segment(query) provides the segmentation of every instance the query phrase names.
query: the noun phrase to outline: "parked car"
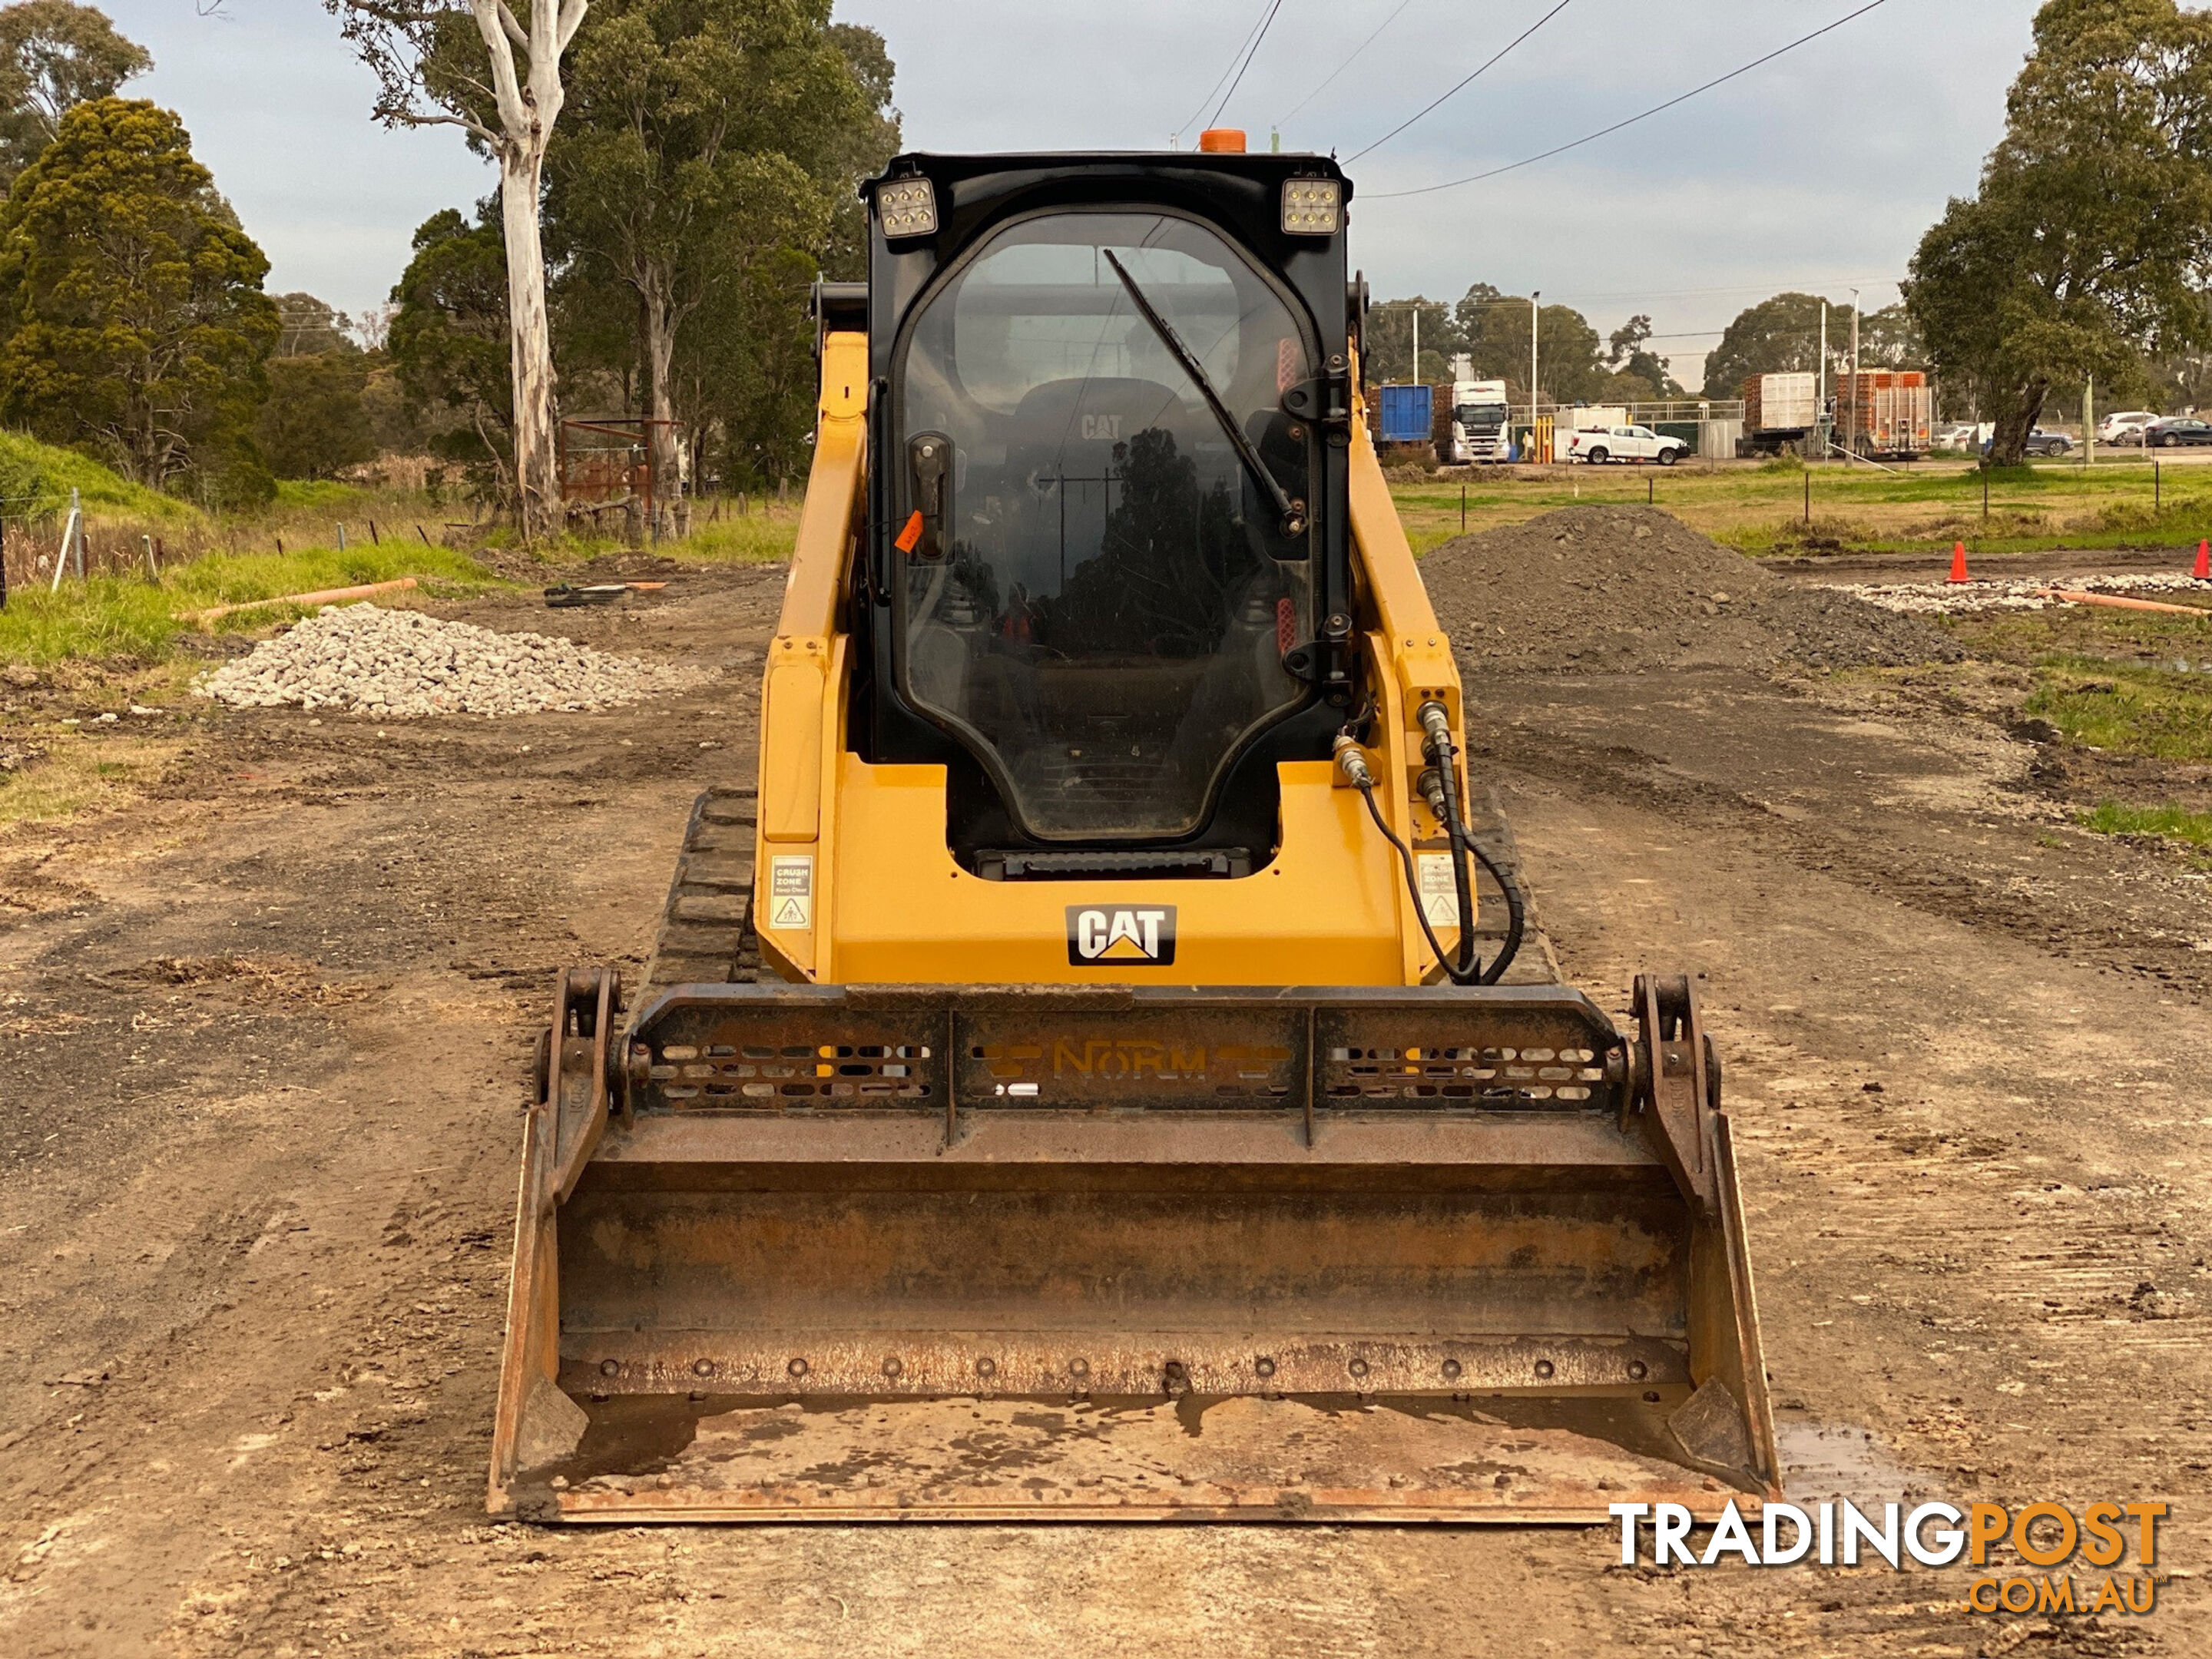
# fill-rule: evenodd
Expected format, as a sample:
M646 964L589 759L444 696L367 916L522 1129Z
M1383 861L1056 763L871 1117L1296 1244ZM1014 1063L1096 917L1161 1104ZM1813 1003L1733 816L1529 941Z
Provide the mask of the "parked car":
M2037 427L2028 434L2024 446L2024 453L2028 456L2052 457L2068 454L2073 447L2070 440L2063 434L2049 432ZM1993 436L1981 443L1981 453L1986 456L1993 448Z
M1611 460L1627 461L1650 460L1662 466L1669 466L1691 452L1689 444L1679 438L1660 435L1648 427L1631 425L1575 431L1569 436L1564 459L1600 464Z
M2142 441L2148 447L2166 447L2212 445L2212 423L2194 416L2173 416L2158 420L2144 428Z
M2128 446L2142 442L2143 429L2160 418L2154 411L2130 410L2108 413L2099 423L2097 437L2100 443L2114 446Z
M1931 446L1934 449L1963 452L1975 447L1978 428L1974 424L1953 422L1936 428L1931 434Z

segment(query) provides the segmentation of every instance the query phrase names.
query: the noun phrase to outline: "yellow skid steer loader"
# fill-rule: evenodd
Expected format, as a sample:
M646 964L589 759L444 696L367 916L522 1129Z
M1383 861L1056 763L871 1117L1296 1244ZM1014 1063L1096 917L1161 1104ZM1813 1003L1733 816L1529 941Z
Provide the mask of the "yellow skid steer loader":
M712 790L696 808L646 982L629 1001L611 969L569 969L557 988L528 1122L489 1501L494 1513L547 1521L945 1519L1602 1520L1612 1502L1757 1503L1779 1488L1720 1071L1685 976L1640 977L1627 1030L1550 971L1507 833L1464 766L1462 690L1364 426L1358 364L1364 293L1346 270L1347 180L1326 156L1248 153L1225 134L1200 153L901 157L872 184L868 281L817 289L819 427L786 599L765 670L757 787Z

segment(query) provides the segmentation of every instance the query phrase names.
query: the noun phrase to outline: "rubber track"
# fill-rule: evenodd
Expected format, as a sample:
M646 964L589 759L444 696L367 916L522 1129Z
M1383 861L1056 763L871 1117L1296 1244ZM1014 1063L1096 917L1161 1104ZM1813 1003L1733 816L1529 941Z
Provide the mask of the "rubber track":
M715 787L699 797L693 808L646 976L647 993L684 983L751 982L761 977L758 941L751 920L757 795L751 787Z
M1516 839L1500 809L1494 789L1478 781L1472 786L1467 826L1483 851L1520 886L1524 900L1524 933L1519 950L1501 982L1510 985L1543 985L1561 983L1561 975L1550 942L1541 928L1534 894L1530 891ZM1482 958L1487 961L1501 943L1507 925L1504 896L1487 873L1477 867L1480 916L1477 931Z

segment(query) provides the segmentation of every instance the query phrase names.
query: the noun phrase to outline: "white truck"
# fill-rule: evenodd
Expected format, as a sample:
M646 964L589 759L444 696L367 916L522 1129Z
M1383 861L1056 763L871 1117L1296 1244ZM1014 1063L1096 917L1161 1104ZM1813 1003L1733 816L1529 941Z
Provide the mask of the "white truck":
M1690 453L1691 446L1680 438L1660 435L1646 426L1629 424L1576 430L1568 438L1562 459L1598 465L1608 461L1650 461L1668 467Z
M1447 463L1457 465L1505 460L1510 446L1506 383L1501 380L1457 380L1452 385Z

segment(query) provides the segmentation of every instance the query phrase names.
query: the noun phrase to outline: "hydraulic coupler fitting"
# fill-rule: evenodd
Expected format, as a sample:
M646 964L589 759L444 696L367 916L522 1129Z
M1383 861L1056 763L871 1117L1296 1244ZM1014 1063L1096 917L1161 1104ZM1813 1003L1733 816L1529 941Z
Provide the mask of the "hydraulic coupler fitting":
M1335 742L1334 751L1336 764L1346 778L1355 787L1364 790L1374 787L1375 779L1365 755L1356 740L1347 735L1340 734Z
M1439 702L1431 700L1422 704L1418 713L1419 720L1427 736L1426 754L1431 761L1440 762L1451 752L1451 735L1448 712Z
M1442 774L1432 766L1420 773L1416 784L1417 793L1428 805L1432 814L1440 823L1448 822L1447 809Z

